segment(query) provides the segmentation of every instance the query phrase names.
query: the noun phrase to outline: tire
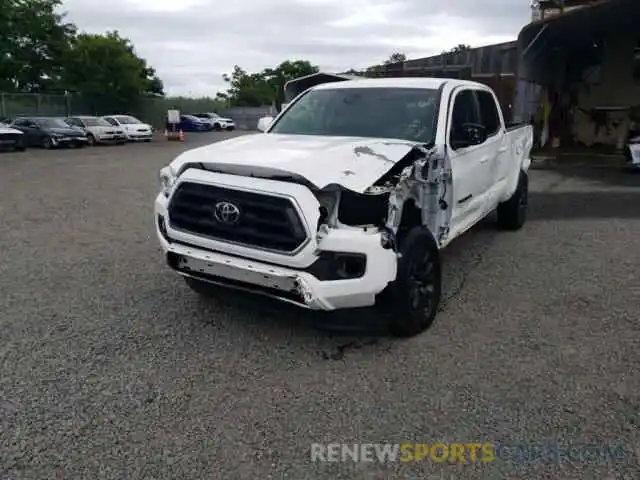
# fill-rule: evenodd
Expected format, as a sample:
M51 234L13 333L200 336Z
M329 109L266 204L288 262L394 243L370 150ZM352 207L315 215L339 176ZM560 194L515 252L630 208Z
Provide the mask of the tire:
M50 136L45 136L41 141L41 146L46 149L51 149L53 148L53 144L52 140Z
M215 125L214 123L213 129L216 131L221 131L222 129L221 125L216 123Z
M227 131L233 131L234 129L234 127L227 127Z
M199 295L206 297L214 296L217 291L216 286L207 282L193 278L189 277L183 277L184 280L188 287Z
M423 227L413 227L402 240L399 250L400 254L396 281L388 287L387 297L380 309L389 333L397 337L412 337L425 331L433 324L440 304L442 292L442 279L440 253L436 242L430 231Z
M513 231L519 230L524 224L526 220L528 201L528 176L526 172L521 172L518 182L518 186L512 196L506 201L498 205L497 210L498 226L503 229Z
M151 142L151 139L145 139L144 142L147 143Z
M97 142L96 139L93 134L89 134L87 135L88 141L88 145L91 146L96 146Z

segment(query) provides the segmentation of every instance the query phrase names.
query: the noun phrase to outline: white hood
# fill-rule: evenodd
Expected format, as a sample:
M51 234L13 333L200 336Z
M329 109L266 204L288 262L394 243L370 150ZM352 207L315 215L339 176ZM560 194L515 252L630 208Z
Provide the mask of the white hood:
M0 134L23 134L23 132L19 130L10 127L3 124L1 124L0 127Z
M280 175L291 175L303 178L319 189L335 184L356 192L362 193L408 154L417 144L404 140L340 137L312 136L261 133L237 137L184 152L172 162L171 167L176 172L180 172L186 163L201 163L208 169L248 176L253 175L264 177Z

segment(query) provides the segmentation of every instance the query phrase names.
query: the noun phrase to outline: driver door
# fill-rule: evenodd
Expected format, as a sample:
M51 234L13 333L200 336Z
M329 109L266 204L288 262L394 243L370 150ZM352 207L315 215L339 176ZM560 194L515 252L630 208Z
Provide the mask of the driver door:
M453 91L450 104L448 124L450 129L447 138L447 149L451 165L453 180L453 201L451 223L450 228L452 236L457 236L470 228L486 214L485 210L486 198L489 187L488 177L490 173L490 163L483 143L466 146L460 146L459 137L464 135L463 124L480 124L481 120L478 103L474 90L465 87L461 87Z

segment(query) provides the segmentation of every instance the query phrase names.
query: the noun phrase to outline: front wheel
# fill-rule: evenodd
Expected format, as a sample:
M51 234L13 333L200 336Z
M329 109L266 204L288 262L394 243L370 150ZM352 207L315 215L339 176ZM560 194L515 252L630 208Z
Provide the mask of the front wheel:
M42 140L41 144L43 148L47 149L51 149L53 146L53 142L51 137L49 136L45 136Z
M216 131L221 131L222 129L221 125L219 124L215 124L213 128Z
M97 143L95 136L92 134L90 134L87 136L88 140L88 145L91 146L95 146Z
M528 201L528 176L526 172L521 172L516 190L508 200L498 205L497 210L498 224L501 228L514 231L520 229L524 224L526 220Z
M381 308L381 312L386 321L389 332L396 337L411 337L423 332L433 324L440 304L442 286L441 263L438 245L429 230L423 227L415 227L407 233L400 245L397 275L396 281L388 287L387 297Z

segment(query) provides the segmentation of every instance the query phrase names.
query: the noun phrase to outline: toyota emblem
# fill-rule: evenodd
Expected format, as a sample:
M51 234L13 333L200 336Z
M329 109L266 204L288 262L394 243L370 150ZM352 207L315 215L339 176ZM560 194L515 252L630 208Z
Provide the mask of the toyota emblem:
M234 225L239 222L240 216L240 210L237 206L229 202L223 201L215 204L214 211L214 216L217 221L226 225Z

